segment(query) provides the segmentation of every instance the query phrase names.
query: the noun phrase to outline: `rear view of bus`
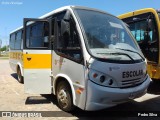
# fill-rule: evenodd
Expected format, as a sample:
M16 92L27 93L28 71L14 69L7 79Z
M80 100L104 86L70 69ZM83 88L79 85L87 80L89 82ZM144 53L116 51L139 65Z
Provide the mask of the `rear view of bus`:
M160 41L159 43L160 37L160 16L160 11L156 10L152 8L144 8L146 9L142 9L131 12L124 14L123 14L118 17L124 21L124 22L128 24L128 26L131 31L133 35L136 39L145 57L146 57L148 66L147 67L148 73L153 80L159 80L160 78L160 50L159 52L160 45Z

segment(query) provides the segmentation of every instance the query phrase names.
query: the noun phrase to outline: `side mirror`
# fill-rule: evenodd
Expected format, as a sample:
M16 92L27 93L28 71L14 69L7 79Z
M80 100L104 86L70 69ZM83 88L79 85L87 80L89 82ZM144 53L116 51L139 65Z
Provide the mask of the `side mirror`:
M61 21L61 35L63 46L62 47L64 48L68 46L68 44L70 36L70 21L71 17L70 19L71 15L69 11L67 11L64 17Z
M67 22L63 20L61 22L61 37L62 43L61 41L62 45L61 43L62 47L62 48L66 48L68 46L70 35L70 24L67 20Z
M70 24L67 20L67 22L63 20L61 20L61 34L62 36L67 33L69 34L70 28Z
M69 10L68 10L64 16L63 20L67 22L69 22L71 17L71 14Z
M149 19L147 20L148 24L148 30L150 31L152 28L153 24L152 19Z
M70 31L70 19L71 15L69 11L67 11L65 15L64 16L64 17L61 21L61 35L63 35L65 33Z

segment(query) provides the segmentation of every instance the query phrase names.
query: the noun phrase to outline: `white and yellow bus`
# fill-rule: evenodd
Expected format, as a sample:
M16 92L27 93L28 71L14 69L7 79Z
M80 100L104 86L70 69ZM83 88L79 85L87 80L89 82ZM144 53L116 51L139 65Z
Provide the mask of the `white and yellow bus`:
M105 12L98 10L84 7L72 6L67 6L55 10L37 19L25 18L23 26L10 33L10 60L11 68L17 72L20 77L24 78L24 87L26 93L47 94L53 93L57 98L58 104L61 109L65 111L71 111L76 106L84 110L98 110L117 105L141 96L145 94L150 82L150 78L146 71L146 61L137 44L134 38L121 20ZM19 51L15 50L17 44L23 44ZM24 34L18 40L17 36L19 31Z
M153 80L160 80L160 11L156 10L152 8L144 8L146 9L142 9L131 12L126 13L119 16L118 17L123 20L123 21L129 25L129 28L136 39L143 53L147 60L148 65L147 67L148 73Z

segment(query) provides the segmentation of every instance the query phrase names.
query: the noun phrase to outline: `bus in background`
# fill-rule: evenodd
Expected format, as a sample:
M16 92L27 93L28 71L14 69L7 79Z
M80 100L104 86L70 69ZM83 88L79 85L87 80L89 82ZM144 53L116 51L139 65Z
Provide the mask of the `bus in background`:
M153 80L160 80L160 11L156 10L152 8L144 8L146 9L142 9L131 12L130 12L117 16L121 19L127 24L128 24L128 27L131 31L133 35L136 39L143 53L147 60L147 69L148 73Z
M121 103L143 96L147 91L150 82L150 78L147 73L146 68L146 62L144 57L140 50L136 41L131 35L130 31L126 28L124 24L120 19L105 12L95 9L77 6L67 6L55 10L37 19L33 18L24 18L23 26L11 32L10 47L10 52L15 51L12 44L12 40L15 46L17 39L15 36L21 30L23 34L23 55L23 64L21 63L22 67L20 67L21 74L24 78L24 87L26 93L45 94L52 94L56 95L59 107L65 111L71 111L76 106L84 110L98 110L114 106ZM16 71L19 66L16 62L15 57L11 57L10 63L15 62L15 67L13 67ZM14 61L11 59L14 58Z

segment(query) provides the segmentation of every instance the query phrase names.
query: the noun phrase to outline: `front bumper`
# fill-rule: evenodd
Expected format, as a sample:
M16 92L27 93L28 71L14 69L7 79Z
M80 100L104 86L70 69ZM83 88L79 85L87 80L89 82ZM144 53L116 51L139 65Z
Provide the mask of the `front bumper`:
M126 102L132 99L134 99L143 96L147 91L147 89L150 83L150 77L148 77L143 83L135 87L129 88L111 88L98 85L94 83L89 80L88 79L87 95L87 99L86 106L85 110L91 111L94 110L98 110L114 106L118 104Z

